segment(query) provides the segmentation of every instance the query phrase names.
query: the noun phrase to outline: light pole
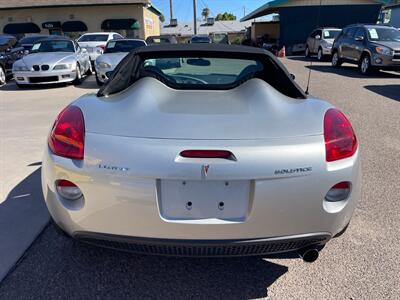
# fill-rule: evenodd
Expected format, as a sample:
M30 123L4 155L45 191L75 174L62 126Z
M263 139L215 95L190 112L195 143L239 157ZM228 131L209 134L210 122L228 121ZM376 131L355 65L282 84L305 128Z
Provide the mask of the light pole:
M194 35L198 34L197 33L197 10L196 12L197 8L197 1L195 0L193 0L193 4L194 20Z

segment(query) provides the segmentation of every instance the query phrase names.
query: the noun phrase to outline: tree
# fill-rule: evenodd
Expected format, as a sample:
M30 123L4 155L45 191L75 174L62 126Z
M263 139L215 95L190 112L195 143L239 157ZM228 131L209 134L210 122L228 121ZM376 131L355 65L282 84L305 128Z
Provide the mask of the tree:
M206 7L206 8L203 9L201 14L205 21L206 21L210 14L210 9Z
M223 14L219 13L216 17L215 20L218 21L231 21L236 20L236 16L231 13L225 12Z
M163 23L165 22L165 18L163 14L162 13L159 17L160 22Z

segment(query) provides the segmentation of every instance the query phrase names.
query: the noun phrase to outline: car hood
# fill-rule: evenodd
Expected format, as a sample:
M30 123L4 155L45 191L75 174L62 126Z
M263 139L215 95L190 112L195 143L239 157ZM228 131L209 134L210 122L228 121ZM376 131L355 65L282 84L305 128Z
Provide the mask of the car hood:
M72 60L76 60L75 54L74 53L66 52L51 52L47 53L36 53L30 54L22 58L21 60L26 66L31 67L34 65L40 65L44 64L53 65L63 62L71 61Z
M118 53L108 53L104 54L97 58L97 62L105 62L111 65L113 68L117 66L119 63L129 52L120 52Z
M374 42L374 44L383 46L388 47L394 50L399 51L400 51L400 42L392 42L394 41L390 42L381 41L377 42Z
M321 135L323 131L323 121L326 110L332 106L326 102L314 99L296 99L287 97L277 91L267 83L259 79L252 79L238 87L233 89L220 91L212 90L176 90L170 88L154 78L142 78L125 91L106 97L98 97L94 95L85 95L74 103L81 108L84 114L86 131L99 134L143 138L219 140L241 140Z

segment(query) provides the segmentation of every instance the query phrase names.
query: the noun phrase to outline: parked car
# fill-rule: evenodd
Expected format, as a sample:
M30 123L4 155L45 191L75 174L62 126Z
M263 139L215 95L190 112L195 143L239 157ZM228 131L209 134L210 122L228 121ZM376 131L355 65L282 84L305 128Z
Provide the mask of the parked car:
M332 65L339 68L343 62L353 63L358 65L361 73L367 75L379 70L391 70L400 71L400 32L397 28L381 25L352 25L345 28L335 41L333 47Z
M212 43L212 39L207 35L195 35L190 38L189 43Z
M80 47L86 49L88 52L93 66L98 56L102 54L108 41L113 40L123 39L124 37L118 33L114 32L99 32L95 33L87 33L82 35L77 41Z
M342 30L338 28L319 28L314 30L307 39L306 43L305 54L306 57L310 57L316 53L319 61L323 61L326 57L330 57L332 53L332 49L333 43L336 37L340 34Z
M12 76L12 66L15 61L19 59L23 56L23 48L17 47L17 41L15 37L11 35L0 35L0 86L6 83L7 79Z
M18 41L18 44L19 46L24 48L25 54L29 54L32 48L32 47L37 41L49 38L57 38L60 36L50 35L35 35L31 36L28 36L23 38Z
M268 52L259 48L214 44L183 44L143 47L125 57L109 81L97 93L80 97L60 113L50 132L42 165L42 185L45 201L55 224L75 239L102 246L141 253L186 256L239 256L297 252L308 262L316 260L319 252L330 239L344 233L360 195L360 154L352 127L344 114L327 102L307 96L294 81L281 62ZM159 68L172 58L181 61L181 65L173 69Z
M150 37L146 38L146 42L148 45L153 44L178 44L178 41L175 35L163 35L159 36L148 36Z
M103 54L96 59L96 81L99 86L103 85L108 79L108 74L114 70L114 69L127 54L133 50L147 45L144 40L136 39L123 39L119 40L112 40L108 42L106 46Z
M67 38L60 37L58 38L46 39L37 41L33 46L30 53L14 63L13 68L13 72L16 83L19 87L38 84L63 83L69 83L80 84L83 76L92 74L92 68L87 50L80 48L77 43Z
M211 38L213 43L220 44L231 44L230 40L229 42L229 37L228 33L224 32L215 32L211 34Z

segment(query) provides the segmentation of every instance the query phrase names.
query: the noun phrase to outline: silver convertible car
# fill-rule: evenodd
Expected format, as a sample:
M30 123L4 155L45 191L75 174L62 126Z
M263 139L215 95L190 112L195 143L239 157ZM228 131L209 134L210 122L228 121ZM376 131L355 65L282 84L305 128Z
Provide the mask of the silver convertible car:
M108 74L111 74L115 68L126 55L130 52L136 49L147 45L144 40L136 39L121 39L119 40L113 40L109 41L105 47L104 53L96 59L95 63L96 77L96 81L99 86L102 86L108 79Z
M84 75L90 75L92 71L89 55L85 49L80 48L76 42L66 38L55 38L39 40L32 46L31 53L14 63L13 68L13 73L16 83L20 87L38 84L65 83L69 83L80 84Z
M145 46L125 57L108 81L97 94L86 95L76 100L59 114L50 132L43 161L42 182L45 201L55 223L67 234L82 241L106 247L142 253L184 256L237 256L260 255L267 257L274 254L290 257L296 252L308 263L316 260L319 252L330 239L340 235L346 230L360 194L360 157L357 140L351 125L344 114L327 102L305 95L282 64L270 54L262 49L239 46L208 44Z

